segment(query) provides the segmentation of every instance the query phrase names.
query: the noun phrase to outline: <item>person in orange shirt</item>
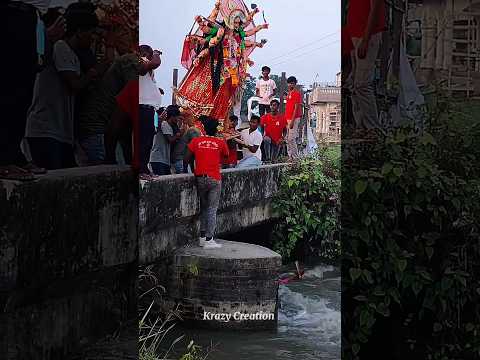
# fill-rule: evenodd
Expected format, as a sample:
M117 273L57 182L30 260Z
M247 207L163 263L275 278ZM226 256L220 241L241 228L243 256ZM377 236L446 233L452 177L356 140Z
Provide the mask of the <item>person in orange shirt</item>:
M264 129L264 133L265 161L269 162L277 159L281 144L287 131L287 123L284 114L279 113L280 102L274 98L270 103L271 112L262 116L261 121L261 125Z
M303 114L303 105L302 94L296 89L297 83L297 79L293 76L291 76L287 79L287 83L289 92L287 98L285 113L285 117L287 121L288 125L287 144L287 149L288 155L291 160L294 160L298 158L298 149L296 141L298 134L298 129L301 118Z

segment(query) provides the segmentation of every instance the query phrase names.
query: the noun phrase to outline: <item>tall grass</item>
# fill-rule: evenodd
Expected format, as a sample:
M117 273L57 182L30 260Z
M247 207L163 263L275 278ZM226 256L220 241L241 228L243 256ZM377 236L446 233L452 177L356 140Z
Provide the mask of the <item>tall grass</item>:
M166 290L159 282L159 280L152 266L140 268L139 283L139 325L139 360L163 360L172 359L170 356L176 344L184 339L186 335L182 335L171 341L169 335L181 319L181 310L178 307L165 311L162 306L166 299ZM208 352L204 353L200 346L195 345L191 340L185 352L180 358L180 360L203 360L207 358Z

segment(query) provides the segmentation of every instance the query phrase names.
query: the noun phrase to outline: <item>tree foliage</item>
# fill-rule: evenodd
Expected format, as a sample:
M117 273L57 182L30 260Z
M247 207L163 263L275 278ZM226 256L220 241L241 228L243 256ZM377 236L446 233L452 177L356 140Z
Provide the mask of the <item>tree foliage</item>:
M434 121L429 131L420 136L407 129L399 129L384 143L375 144L357 159L343 161L342 202L343 301L343 333L342 345L345 359L358 359L367 344L375 343L382 330L374 326L380 319L391 319L389 331L399 347L392 350L392 358L439 359L480 359L480 259L479 224L480 212L479 151L473 146L480 138L480 132L473 127L451 126L459 115L455 109L449 108L442 114L443 121Z
M340 181L339 176L340 164L339 147L333 148L323 148L315 155L291 166L280 185L280 190L274 201L274 210L280 215L280 220L274 231L274 250L279 252L285 260L290 260L294 256L300 254L304 256L311 255L320 256L329 260L337 260L340 253L339 231L338 226Z

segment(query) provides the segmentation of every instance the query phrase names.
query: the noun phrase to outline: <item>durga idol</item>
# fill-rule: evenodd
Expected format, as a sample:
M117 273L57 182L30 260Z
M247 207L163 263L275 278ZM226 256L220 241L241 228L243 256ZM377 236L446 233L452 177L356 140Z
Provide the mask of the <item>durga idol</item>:
M254 63L249 60L248 55L257 47L263 47L265 41L255 43L255 35L258 31L269 28L267 23L256 27L253 23L253 17L258 11L258 7L250 13L242 0L223 0L216 3L215 8L208 18L196 17L199 28L195 35L187 35L184 46L184 55L182 55L182 64L190 68L176 92L177 103L191 112L197 117L201 115L207 115L218 119L221 125L220 132L225 132L229 130L228 118L229 112L241 93L241 87L247 76L248 67ZM185 49L192 49L192 53L188 52L185 57Z

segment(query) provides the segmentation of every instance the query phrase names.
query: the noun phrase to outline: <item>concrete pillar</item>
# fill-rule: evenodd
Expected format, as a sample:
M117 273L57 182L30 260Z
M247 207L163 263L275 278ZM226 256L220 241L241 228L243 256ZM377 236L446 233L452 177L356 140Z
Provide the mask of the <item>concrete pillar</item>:
M400 11L394 8L393 11L392 27L393 36L392 47L393 45L392 64L392 73L397 80L399 76L399 69L400 51L402 34L403 18L403 13ZM397 2L397 4L400 8L404 8L402 0L401 2Z
M445 11L445 25L443 41L443 63L442 69L450 69L452 62L453 40L453 13L448 6Z
M434 17L432 17L430 12L426 8L422 21L422 47L421 68L432 69L434 68L435 52L435 44L434 40L436 35L436 22Z
M445 37L444 35L446 20L444 17L445 13L442 12L437 14L436 23L436 40L435 44L436 48L435 55L435 69L442 69L444 64L444 41Z
M181 248L172 255L171 275L168 284L169 299L180 305L182 312L182 318L186 325L211 329L248 330L256 330L275 329L277 325L278 299L278 280L281 264L281 256L273 251L261 246L245 243L217 240L223 247L219 249L207 250L197 246ZM205 313L210 314L224 313L230 315L228 321L217 320L205 317ZM257 316L254 321L241 321L240 314L248 314L252 316Z

